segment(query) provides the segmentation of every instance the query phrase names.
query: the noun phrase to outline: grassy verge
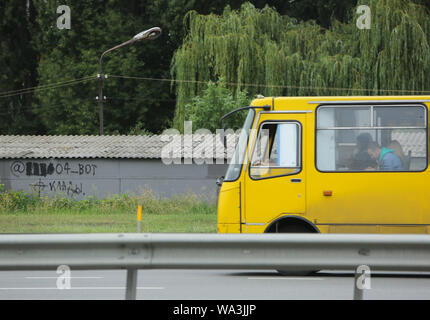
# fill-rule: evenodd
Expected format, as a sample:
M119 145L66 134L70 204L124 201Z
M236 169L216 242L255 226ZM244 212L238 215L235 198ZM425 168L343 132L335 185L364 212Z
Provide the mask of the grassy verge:
M101 200L91 198L79 201L63 198L39 198L20 192L0 192L0 233L104 233L137 232L137 206L142 204L142 219L141 228L142 232L177 232L204 233L216 232L216 206L213 202L199 199L194 195L189 194L168 199L155 197L149 191L135 196L120 195Z

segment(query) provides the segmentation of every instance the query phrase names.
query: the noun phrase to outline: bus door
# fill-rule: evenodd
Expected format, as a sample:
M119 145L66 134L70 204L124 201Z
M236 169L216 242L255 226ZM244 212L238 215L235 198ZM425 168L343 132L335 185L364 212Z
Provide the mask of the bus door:
M284 214L290 214L299 215L305 213L305 186L306 180L304 163L306 138L304 131L306 113L276 113L276 120L273 120L273 113L261 113L258 129L253 139L254 143L249 155L246 167L244 191L244 218L242 222L244 232L263 232L271 221Z

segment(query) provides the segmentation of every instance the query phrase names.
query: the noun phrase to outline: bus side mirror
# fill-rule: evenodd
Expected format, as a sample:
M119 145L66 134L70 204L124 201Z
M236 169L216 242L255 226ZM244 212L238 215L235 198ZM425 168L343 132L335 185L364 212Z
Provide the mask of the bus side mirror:
M217 186L220 187L221 187L224 179L224 176L220 177L218 177L216 181Z

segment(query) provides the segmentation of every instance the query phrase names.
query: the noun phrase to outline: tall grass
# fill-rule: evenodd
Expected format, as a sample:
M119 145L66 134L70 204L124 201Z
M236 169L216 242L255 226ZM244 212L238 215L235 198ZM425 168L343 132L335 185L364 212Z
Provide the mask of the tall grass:
M190 192L186 194L176 195L169 198L157 196L150 190L144 190L138 194L130 194L112 195L106 198L100 199L90 196L82 200L77 200L61 196L39 196L22 191L4 190L4 186L0 184L0 214L44 213L48 214L51 213L66 212L72 214L82 213L83 214L109 214L125 212L135 213L137 209L138 205L142 205L144 214L153 214L157 215L168 214L215 214L216 206L213 199L207 199Z
M189 233L216 232L217 226L216 205L213 200L203 198L191 193L175 196L170 198L158 197L148 190L132 195L115 195L102 199L91 197L77 201L63 196L49 197L41 197L21 191L4 191L0 184L0 233L110 233L137 232L137 211L138 205L142 205L142 219L141 232L184 232Z

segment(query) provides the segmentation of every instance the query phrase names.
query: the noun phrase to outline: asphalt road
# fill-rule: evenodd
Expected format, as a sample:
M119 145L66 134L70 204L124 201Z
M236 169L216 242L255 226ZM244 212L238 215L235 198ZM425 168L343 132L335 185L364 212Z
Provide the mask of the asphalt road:
M280 276L276 271L220 270L139 270L138 279L137 299L152 300L256 300L300 299L311 300L317 299L332 300L348 300L353 298L354 276L352 272L342 271L324 271L308 276ZM49 300L101 299L106 300L112 299L119 300L124 299L125 295L126 271L118 270L71 271L70 284L70 289L57 289L58 274L54 271L0 271L0 300L16 299ZM370 281L371 288L364 291L364 299L404 299L425 300L430 299L430 273L411 273L373 272Z

